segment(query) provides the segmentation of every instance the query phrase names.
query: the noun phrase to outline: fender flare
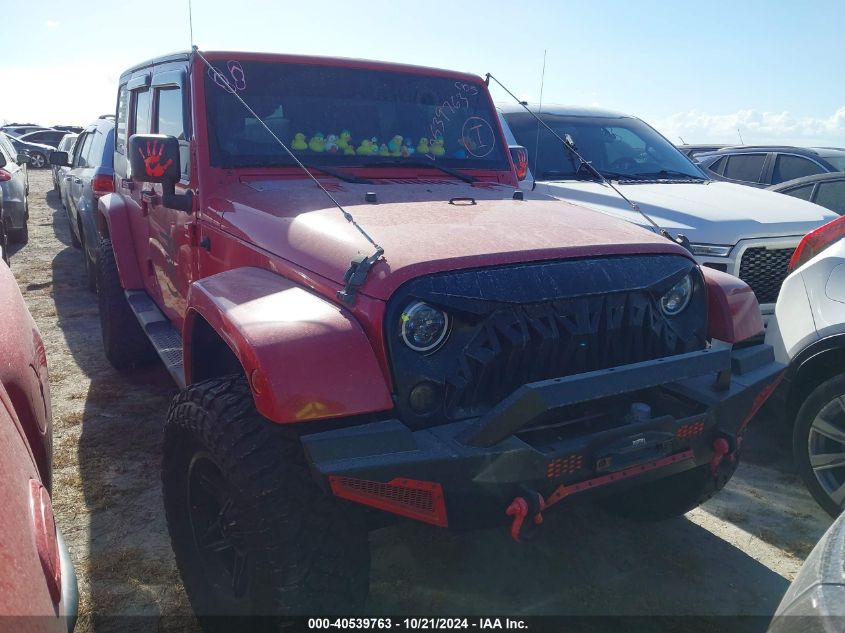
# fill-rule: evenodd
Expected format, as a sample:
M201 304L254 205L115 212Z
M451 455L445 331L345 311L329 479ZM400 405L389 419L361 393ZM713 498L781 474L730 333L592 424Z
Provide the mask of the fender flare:
M758 301L750 287L740 279L722 271L702 266L701 270L704 278L708 297L708 336L731 344L744 341L763 332L764 327Z
M268 270L252 267L243 267L222 272L193 282L188 297L188 309L183 327L185 384L192 384L192 332L198 317L202 317L227 345L241 364L249 381L258 412L276 423L290 423L343 417L389 410L393 405L390 389L366 334L349 311L315 294L292 281Z
M119 245L123 247L114 249L115 258L122 287L127 290L144 288L143 281L134 252L134 240L131 229L129 215L129 210L121 197L115 194L108 194L99 199L97 210L97 225L100 235L107 235L111 240L113 245Z

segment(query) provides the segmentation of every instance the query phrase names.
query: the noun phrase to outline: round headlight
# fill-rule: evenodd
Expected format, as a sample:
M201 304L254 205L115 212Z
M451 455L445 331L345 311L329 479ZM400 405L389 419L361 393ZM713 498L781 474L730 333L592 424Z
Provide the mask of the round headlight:
M692 295L693 285L691 277L687 275L673 286L668 292L661 297L660 303L662 311L668 316L675 316L685 309L689 303Z
M448 333L449 325L449 316L441 310L424 302L414 302L406 307L401 316L400 332L403 342L411 349L418 352L428 352L439 346L445 339Z

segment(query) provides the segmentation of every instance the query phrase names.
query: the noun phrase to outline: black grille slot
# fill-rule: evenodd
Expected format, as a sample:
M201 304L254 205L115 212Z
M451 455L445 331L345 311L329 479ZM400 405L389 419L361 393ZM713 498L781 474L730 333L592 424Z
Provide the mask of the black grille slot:
M542 304L502 307L489 315L463 351L456 372L447 376L446 415L452 419L478 415L526 382L581 373L683 353L700 347L700 340L683 341L670 328L653 299L644 292L560 300Z
M739 278L746 282L754 292L760 304L776 303L781 286L787 274L787 267L795 248L769 249L761 247L747 248L742 255Z

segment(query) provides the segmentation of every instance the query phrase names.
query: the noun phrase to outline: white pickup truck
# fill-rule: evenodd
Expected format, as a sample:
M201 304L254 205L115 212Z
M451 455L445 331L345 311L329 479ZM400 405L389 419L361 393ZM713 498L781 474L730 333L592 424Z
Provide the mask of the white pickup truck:
M542 112L529 106L559 136L564 139L612 185L658 225L673 235L684 234L691 242L693 252L701 264L738 276L754 290L766 321L772 313L793 252L804 234L839 216L821 207L796 198L732 183L711 180L703 171L659 133L638 118L604 110L543 105ZM519 187L601 211L653 229L650 223L606 183L597 178L560 140L520 106L499 106L507 141L527 148L529 169Z

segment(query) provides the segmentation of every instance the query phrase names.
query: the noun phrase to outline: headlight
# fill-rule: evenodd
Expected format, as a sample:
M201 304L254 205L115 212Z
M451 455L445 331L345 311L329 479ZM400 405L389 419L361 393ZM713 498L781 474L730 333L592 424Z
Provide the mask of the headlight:
M692 253L699 256L727 257L732 249L733 247L729 245L727 246L703 244L691 244Z
M668 316L675 316L685 309L689 303L692 295L693 285L691 277L687 275L673 286L668 292L661 297L660 302L662 311Z
M441 310L424 302L414 302L407 306L401 315L400 334L403 341L408 347L417 352L429 352L438 347L445 339L449 330L449 316Z

